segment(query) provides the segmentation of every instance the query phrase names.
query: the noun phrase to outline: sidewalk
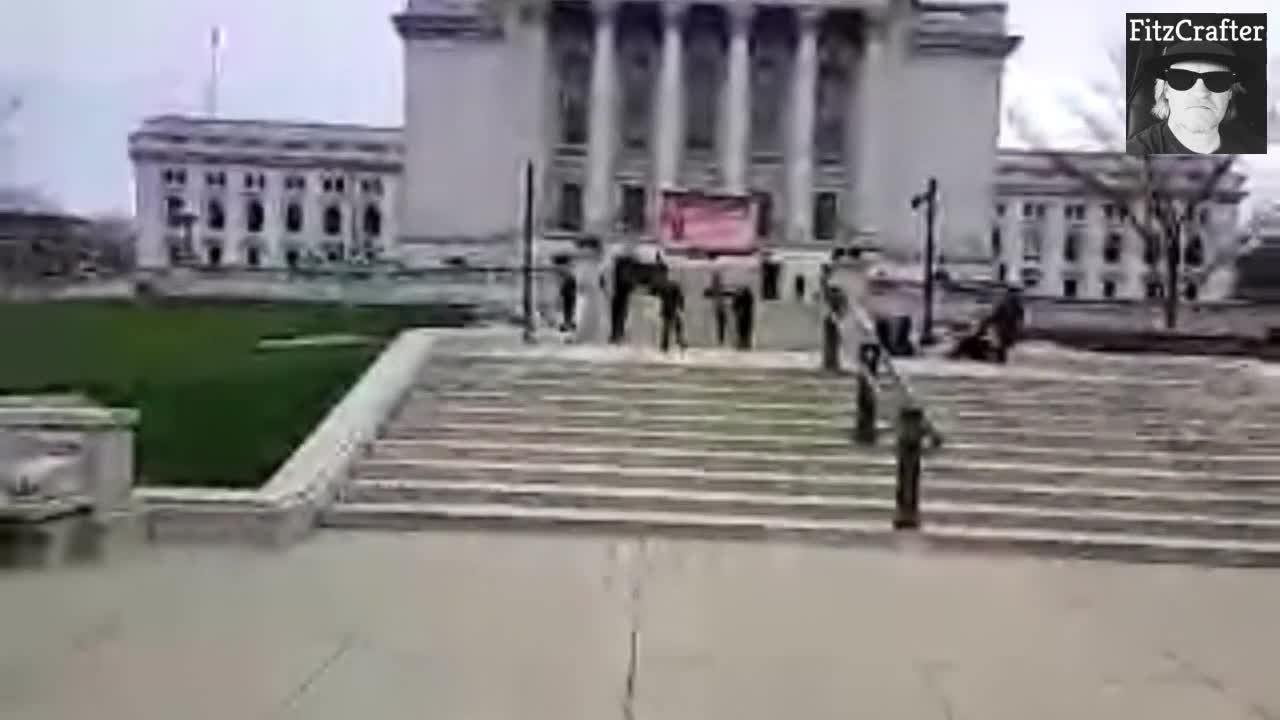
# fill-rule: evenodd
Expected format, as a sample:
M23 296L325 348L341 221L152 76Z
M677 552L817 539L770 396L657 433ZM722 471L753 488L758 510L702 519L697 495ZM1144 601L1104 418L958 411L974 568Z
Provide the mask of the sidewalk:
M886 549L507 533L358 534L329 531L284 554L201 548L145 548L101 568L60 573L0 575L0 716L7 720L332 718L736 720L850 718L1017 720L1063 718L1280 718L1280 622L1280 574L1266 571L1077 562Z

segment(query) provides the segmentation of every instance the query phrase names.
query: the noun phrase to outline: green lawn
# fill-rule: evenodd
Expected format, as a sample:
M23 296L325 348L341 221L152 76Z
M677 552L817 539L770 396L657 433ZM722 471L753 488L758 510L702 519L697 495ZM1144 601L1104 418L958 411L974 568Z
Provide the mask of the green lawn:
M93 302L89 303L0 304L0 394L79 391L107 405L138 408L142 416L137 438L139 484L236 487L256 487L263 483L344 393L401 327L460 324L460 312L424 307L350 307L311 305L221 304L144 305ZM380 338L376 346L255 351L260 338L351 332Z

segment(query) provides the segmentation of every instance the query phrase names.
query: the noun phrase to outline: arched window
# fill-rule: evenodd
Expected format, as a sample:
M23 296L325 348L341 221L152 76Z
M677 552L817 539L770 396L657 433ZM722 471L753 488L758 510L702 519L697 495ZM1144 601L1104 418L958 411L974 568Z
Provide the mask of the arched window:
M1204 260L1204 249L1203 242L1200 236L1194 236L1188 241L1184 255L1186 264L1193 267L1197 267L1203 264Z
M335 205L331 205L324 211L323 222L323 228L325 233L331 236L335 236L341 234L342 218L342 213L340 208Z
M1122 255L1122 236L1117 233L1110 233L1106 238L1103 250L1104 262L1111 264L1119 263Z
M786 74L788 63L786 40L779 32L770 32L768 24L761 23L752 62L754 66L752 74L750 133L753 152L777 153L781 148L781 119L785 114L778 109L786 107L785 90L788 85Z
M651 125L651 112L653 105L655 39L645 32L631 32L624 34L620 50L622 95L621 135L624 146L630 149L643 149L647 147Z
M212 230L221 230L225 228L225 221L226 219L224 206L220 200L213 199L208 202L207 211L208 214L207 219L208 227Z
M255 198L248 201L246 205L246 230L251 233L258 233L262 231L265 219L265 213L261 201Z
M382 215L379 209L376 205L371 205L366 208L363 218L363 231L366 236L371 237L380 237L382 230Z
M302 231L304 223L304 219L303 210L300 204L296 202L291 202L286 206L285 215L285 222L286 230L291 233L298 233Z
M819 47L819 64L815 113L814 147L818 158L841 159L844 149L846 129L844 120L850 82L849 71L851 60L851 47L835 32L823 33Z
M558 29L556 40L559 114L560 126L560 142L569 145L586 144L590 93L591 39L585 27L567 23Z
M691 150L714 150L717 130L720 90L722 83L724 50L717 18L713 13L704 12L704 6L696 6L689 11L690 27L685 70L685 87L687 115L685 137L686 147Z

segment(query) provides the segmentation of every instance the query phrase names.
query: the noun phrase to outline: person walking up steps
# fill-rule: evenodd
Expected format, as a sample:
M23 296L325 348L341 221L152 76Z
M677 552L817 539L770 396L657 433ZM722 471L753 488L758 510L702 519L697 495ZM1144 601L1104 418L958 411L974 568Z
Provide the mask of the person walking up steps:
M661 324L660 349L664 353L669 352L671 339L673 334L681 350L687 350L687 344L684 336L683 321L684 299L683 290L677 281L663 273L658 277Z
M561 332L576 332L576 317L578 286L577 280L571 267L561 269L560 286L559 290L562 316Z

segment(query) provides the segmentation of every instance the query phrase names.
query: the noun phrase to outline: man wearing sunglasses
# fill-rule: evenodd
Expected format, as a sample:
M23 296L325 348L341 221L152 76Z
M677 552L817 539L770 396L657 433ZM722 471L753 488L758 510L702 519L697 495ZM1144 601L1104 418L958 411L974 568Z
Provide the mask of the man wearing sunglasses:
M1144 76L1155 79L1154 102L1151 113L1161 121L1129 137L1126 151L1133 155L1176 154L1253 154L1266 152L1266 143L1236 119L1235 99L1245 92L1244 78L1249 69L1247 63L1227 47L1213 42L1192 41L1173 44L1160 56L1146 63Z

